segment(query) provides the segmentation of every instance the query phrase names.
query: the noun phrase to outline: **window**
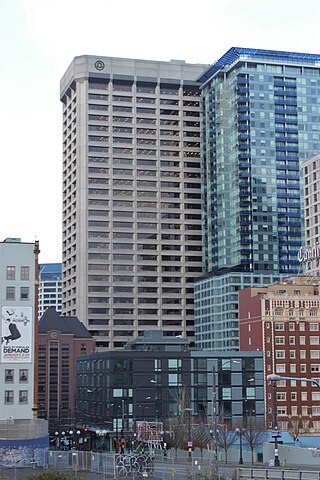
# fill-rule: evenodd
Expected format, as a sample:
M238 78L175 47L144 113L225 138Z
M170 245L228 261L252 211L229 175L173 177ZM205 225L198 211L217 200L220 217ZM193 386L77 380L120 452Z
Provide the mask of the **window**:
M317 336L311 336L310 339L310 345L319 345L319 337Z
M306 371L306 365L304 364L300 364L300 371L301 373L305 373Z
M182 360L180 359L169 359L168 362L168 368L171 369L180 369L182 366Z
M296 392L291 392L291 399L292 401L296 401L297 397L297 396Z
M289 331L293 331L295 330L295 326L294 322L289 322ZM293 314L292 310L290 310L289 315L291 311L291 313L293 316Z
M300 350L300 359L305 359L306 357L306 350Z
M29 287L21 287L20 290L20 300L29 300Z
M275 330L278 331L283 331L284 329L284 323L282 323L276 322L275 325Z
M317 392L313 392L311 393L312 397L312 401L320 401L320 393Z
M20 390L19 393L19 404L28 404L28 391L26 390Z
M277 409L277 413L279 416L283 415L287 415L287 408L285 407L278 407Z
M26 369L20 369L19 372L19 382L22 383L27 383L28 381L28 370Z
M276 373L285 373L285 365L283 364L280 364L276 365Z
M231 400L231 387L226 387L222 388L222 399L227 400Z
M123 395L123 389L113 389L113 397L122 397Z
M14 397L14 393L13 390L7 390L3 393L5 393L5 396L4 403L8 405L9 404L13 404Z
M290 364L290 373L295 373L296 371L296 365L294 364Z
M290 336L289 339L289 343L290 345L294 345L295 343L295 337L294 336Z
M299 331L305 331L305 322L300 322L299 325Z
M15 287L13 286L7 286L6 289L6 300L15 300Z
M305 337L304 336L300 336L299 338L300 342L300 345L305 345Z
M275 337L275 343L279 345L279 344L283 344L285 343L284 338L285 337Z
M12 383L14 380L14 370L12 369L5 369L5 382L8 383Z
M21 280L29 280L29 266L21 266L21 273L20 271Z
M295 350L290 350L289 355L290 359L295 359L295 352L296 354Z
M319 324L317 323L310 323L309 326L309 330L312 331L318 331L319 329Z
M320 365L318 364L311 364L310 368L311 372L320 372Z
M281 358L281 359L285 358L285 351L283 350L280 350L276 351L276 358L279 358L277 359Z
M15 267L13 266L7 266L6 269L6 279L9 280L15 280Z
M318 350L310 350L310 358L313 359L319 359L320 357L320 351Z
M169 374L168 377L168 382L169 386L177 386L178 384L178 374Z
M307 401L307 392L301 392L301 401Z

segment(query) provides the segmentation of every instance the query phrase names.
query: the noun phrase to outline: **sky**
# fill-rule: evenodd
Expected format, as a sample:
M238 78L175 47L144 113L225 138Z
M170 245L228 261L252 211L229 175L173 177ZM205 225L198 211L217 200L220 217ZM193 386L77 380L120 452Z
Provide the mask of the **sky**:
M84 55L110 56L167 61L177 59L192 63L211 64L233 46L313 53L320 53L320 46L317 42L320 17L320 0L310 0L122 0L0 0L0 180L0 242L9 237L18 237L24 242L40 241L40 263L61 262L62 216L62 107L59 97L60 79L75 56Z

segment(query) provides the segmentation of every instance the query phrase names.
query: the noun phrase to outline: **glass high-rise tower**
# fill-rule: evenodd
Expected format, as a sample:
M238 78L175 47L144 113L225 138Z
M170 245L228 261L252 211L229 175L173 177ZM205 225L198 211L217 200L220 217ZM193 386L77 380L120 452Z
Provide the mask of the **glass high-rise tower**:
M232 48L200 76L203 98L202 106L201 143L203 201L203 266L205 275L196 281L195 292L196 344L201 348L238 349L238 290L246 286L270 283L299 272L298 250L304 241L302 162L320 151L320 55L239 48Z

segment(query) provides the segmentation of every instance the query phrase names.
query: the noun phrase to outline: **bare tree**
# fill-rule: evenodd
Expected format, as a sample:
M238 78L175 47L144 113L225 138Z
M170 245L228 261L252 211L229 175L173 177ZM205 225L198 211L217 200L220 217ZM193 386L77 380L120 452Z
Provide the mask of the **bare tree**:
M173 394L176 405L176 410L169 419L169 427L170 435L166 440L167 446L175 448L176 458L178 449L187 449L189 432L189 428L191 434L191 424L190 401L188 393L185 387L177 389Z
M227 424L223 424L218 426L218 428L216 432L216 438L217 446L223 450L224 450L225 454L225 462L227 465L227 457L229 448L235 443L237 439L237 435L235 431L231 430L229 426Z
M288 427L288 432L294 441L295 442L297 441L301 433L302 433L300 428L299 427L299 420L290 420Z
M260 428L257 424L255 416L248 416L247 419L246 428L242 430L242 435L244 443L249 446L251 453L251 458L252 466L254 463L254 450L259 446L263 444L266 439L267 434L265 430Z
M306 433L310 431L309 420L300 419L294 420L290 419L287 429L289 433L295 442L297 441L300 435Z
M210 434L210 431L208 427L209 426L202 422L198 424L193 426L192 431L192 436L193 446L199 448L201 452L201 456L202 456L203 450L209 447L212 447L212 438Z

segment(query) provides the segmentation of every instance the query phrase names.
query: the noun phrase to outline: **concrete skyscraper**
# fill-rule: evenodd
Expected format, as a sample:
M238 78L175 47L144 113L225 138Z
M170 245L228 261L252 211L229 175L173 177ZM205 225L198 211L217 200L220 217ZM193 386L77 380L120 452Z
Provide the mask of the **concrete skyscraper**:
M188 64L181 61L159 62L105 57L81 56L74 59L61 81L61 100L63 104L63 290L62 314L77 316L96 339L98 348L119 348L135 336L151 329L162 329L167 336L186 335L192 342L194 338L194 278L201 274L201 197L200 174L200 97L199 84L195 80L209 66Z
M202 161L204 206L203 213L203 258L205 275L195 283L196 343L199 347L226 350L237 349L239 341L238 320L238 289L249 286L266 285L279 281L281 277L298 273L300 266L298 255L299 248L304 244L303 185L301 168L302 162L320 151L320 55L241 48L232 48L200 76L203 96L202 113Z

